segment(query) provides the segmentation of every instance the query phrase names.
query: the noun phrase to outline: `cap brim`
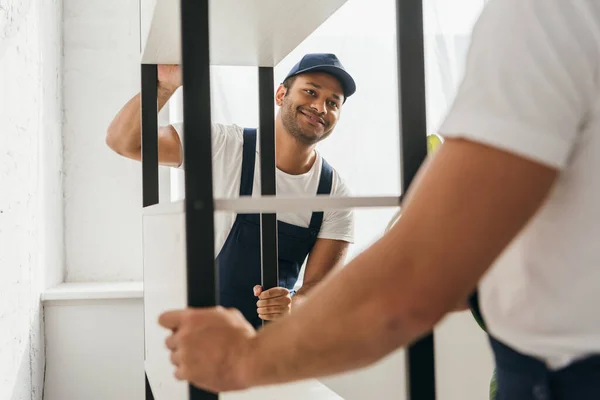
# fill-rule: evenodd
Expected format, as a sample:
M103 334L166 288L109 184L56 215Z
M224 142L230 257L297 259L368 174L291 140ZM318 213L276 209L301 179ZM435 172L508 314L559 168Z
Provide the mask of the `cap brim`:
M306 68L295 73L294 75L298 75L303 73L312 72L324 72L334 76L339 80L342 86L344 93L344 97L347 98L354 94L356 90L356 86L355 82L351 76L344 70L338 67L330 65L318 65Z

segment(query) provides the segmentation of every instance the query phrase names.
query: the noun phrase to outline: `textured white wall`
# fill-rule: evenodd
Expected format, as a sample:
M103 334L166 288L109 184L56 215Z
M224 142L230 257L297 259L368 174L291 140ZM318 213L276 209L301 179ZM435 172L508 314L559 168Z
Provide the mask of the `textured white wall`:
M61 5L59 0L36 1L32 0L15 0L0 4L0 127L0 233L0 338L0 399L15 400L42 399L44 367L43 329L39 296L42 289L59 282L62 277L62 234L61 137L60 133L61 115L60 83Z
M121 106L138 91L140 86L139 45L139 0L64 0L64 157L65 179L65 228L67 281L102 281L141 280L141 168L139 163L124 159L111 152L105 144L106 128Z

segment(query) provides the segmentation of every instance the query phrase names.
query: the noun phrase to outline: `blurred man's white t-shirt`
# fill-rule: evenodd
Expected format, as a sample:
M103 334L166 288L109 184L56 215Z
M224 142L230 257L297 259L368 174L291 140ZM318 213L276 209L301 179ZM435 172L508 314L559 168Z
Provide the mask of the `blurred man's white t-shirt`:
M545 204L484 278L479 286L481 310L489 331L495 337L519 351L545 360L550 367L558 368L591 353L600 354L600 0L491 0L474 28L463 81L456 99L439 131L445 137L460 137L502 149L559 170L559 177Z

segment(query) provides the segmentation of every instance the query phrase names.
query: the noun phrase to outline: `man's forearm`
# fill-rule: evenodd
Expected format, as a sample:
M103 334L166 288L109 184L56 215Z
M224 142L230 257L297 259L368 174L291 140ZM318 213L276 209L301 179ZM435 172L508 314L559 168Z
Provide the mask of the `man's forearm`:
M487 269L542 204L557 175L556 170L496 149L466 141L448 140L430 163L422 167L403 203L403 217L389 232L337 273L328 275L312 292L297 312L266 327L251 340L240 361L239 373L246 386L270 384L334 374L368 365L401 346L407 345L432 328L441 318L469 295Z

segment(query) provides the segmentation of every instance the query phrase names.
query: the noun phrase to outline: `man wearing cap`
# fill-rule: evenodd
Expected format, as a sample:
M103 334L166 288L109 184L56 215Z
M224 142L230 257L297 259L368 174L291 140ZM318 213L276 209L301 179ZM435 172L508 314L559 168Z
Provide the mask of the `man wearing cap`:
M344 261L349 244L353 241L353 211L342 210L330 212L278 213L279 287L261 291L260 223L258 214L215 213L215 252L219 266L220 302L221 306L237 308L255 328L261 327L262 320L275 320L288 313L301 302L304 295L330 271ZM306 54L291 70L276 91L276 104L280 107L275 122L277 195L294 196L325 194L347 196L350 192L340 177L316 150L317 143L329 136L334 130L344 103L356 90L355 83L334 54ZM213 185L214 197L221 198L260 195L260 175L258 167L257 130L234 125L212 124ZM125 105L110 125L106 138L108 146L120 155L139 161L141 156L140 99L139 93ZM159 128L159 164L180 167L183 163L183 125L179 123ZM160 65L158 69L158 92L159 110L182 84L180 67ZM308 259L302 287L295 294L293 289L297 281L300 269L308 255Z

